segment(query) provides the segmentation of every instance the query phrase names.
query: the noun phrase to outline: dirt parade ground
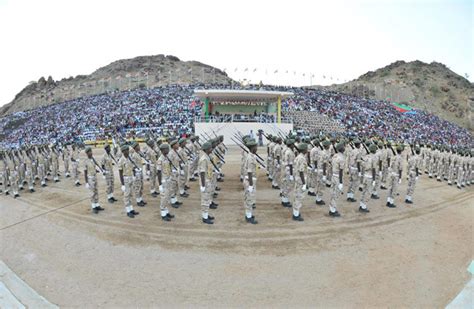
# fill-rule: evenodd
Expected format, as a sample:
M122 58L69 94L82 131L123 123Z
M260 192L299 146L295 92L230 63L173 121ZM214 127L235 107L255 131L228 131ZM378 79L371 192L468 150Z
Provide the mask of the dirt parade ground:
M120 201L110 205L106 200L104 180L99 176L100 203L106 210L97 214L91 213L87 188L75 187L71 178L62 178L60 183L49 182L47 188L36 187L37 193L20 192L21 197L16 200L9 196L0 195L0 259L33 289L52 303L62 307L188 307L192 306L235 307L444 307L461 291L471 276L466 270L473 257L473 217L474 192L472 186L461 190L422 176L416 187L413 206L405 204L406 178L404 174L394 210L385 206L386 191L380 191L382 199L369 201L370 214L358 213L358 203L347 203L343 195L340 200L341 218L328 217L328 207L316 205L313 197L307 196L301 212L305 222L291 221L291 210L281 206L278 193L266 179L264 170L260 170L257 186L256 226L246 223L244 217L242 185L239 181L240 151L232 147L224 165L225 182L216 201L220 206L210 213L216 217L214 225L202 224L200 217L200 194L197 182L190 182L190 195L179 209L170 210L177 217L170 223L160 219L159 199L150 196L148 182L144 182L146 207L135 207L141 214L132 220L125 215L117 170L114 195ZM102 149L94 149L96 158L102 155ZM325 189L324 200L329 201L329 189Z

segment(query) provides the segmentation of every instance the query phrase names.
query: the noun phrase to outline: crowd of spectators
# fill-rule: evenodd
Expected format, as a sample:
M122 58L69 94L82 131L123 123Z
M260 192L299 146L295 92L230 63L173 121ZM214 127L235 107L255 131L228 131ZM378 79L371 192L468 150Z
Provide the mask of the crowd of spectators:
M14 113L0 118L0 147L14 147L24 144L41 144L59 142L71 142L77 140L103 139L110 133L134 130L139 135L150 129L159 134L170 133L181 134L192 131L195 118L201 115L202 104L192 91L197 88L204 88L204 85L171 85L150 89L138 89L126 91L117 91L72 100L27 111ZM257 86L253 85L241 89L254 89L292 91L295 95L282 102L282 117L288 111L310 111L323 114L341 123L345 128L347 134L370 137L375 136L396 141L429 143L468 147L474 146L472 136L467 130L427 112L415 109L408 113L399 112L389 102L353 96L329 91L295 87ZM276 120L273 115L233 115L233 121L245 121L272 122ZM206 85L206 88L227 88L230 86L214 85ZM217 121L226 121L228 115L218 115Z

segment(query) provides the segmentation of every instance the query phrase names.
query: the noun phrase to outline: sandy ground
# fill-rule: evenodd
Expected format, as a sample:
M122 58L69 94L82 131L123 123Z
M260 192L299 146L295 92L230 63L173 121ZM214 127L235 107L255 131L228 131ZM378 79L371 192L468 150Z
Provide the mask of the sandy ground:
M241 307L348 307L443 307L452 300L469 279L467 268L473 257L473 187L462 190L422 177L414 194L415 204L409 206L403 203L406 187L406 178L401 186L396 209L385 208L385 190L378 201L370 200L370 214L359 214L358 203L347 203L341 197L341 218L329 218L328 209L314 204L314 198L307 196L302 211L305 222L292 222L290 211L280 205L277 191L273 191L262 170L259 175L256 216L260 223L254 227L244 222L243 195L238 177L239 169L239 151L231 149L224 170L226 177L217 201L221 205L213 213L217 221L212 227L201 223L198 184L191 181L190 196L181 208L171 210L177 217L172 223L160 220L158 198L152 198L146 185L146 207L137 209L141 214L133 220L125 216L117 176L116 195L120 201L112 205L105 202L104 181L99 177L100 200L106 210L98 215L91 214L85 186L75 188L70 177L57 184L52 183L45 189L38 188L35 194L23 192L19 200L0 195L0 258L25 281L48 300L62 307L133 307L186 306ZM63 206L67 207L44 215L48 211ZM94 150L98 158L102 150Z

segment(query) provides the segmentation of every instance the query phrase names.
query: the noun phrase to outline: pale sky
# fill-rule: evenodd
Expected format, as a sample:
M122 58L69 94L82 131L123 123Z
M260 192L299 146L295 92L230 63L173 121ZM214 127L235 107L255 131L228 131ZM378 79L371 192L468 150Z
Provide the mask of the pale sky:
M191 1L175 0L169 1L121 0L0 0L0 106L11 101L18 92L31 81L51 75L55 80L80 74L89 74L115 60L145 55L170 54L185 60L195 60L226 70L231 77L237 80L245 78L275 84L308 85L313 74L312 84L327 84L349 80L398 60L412 61L417 59L426 62L436 61L443 63L460 75L469 74L469 80L474 81L473 39L473 1L452 0L394 1L375 0L333 1L261 1L255 0L221 1L201 0Z

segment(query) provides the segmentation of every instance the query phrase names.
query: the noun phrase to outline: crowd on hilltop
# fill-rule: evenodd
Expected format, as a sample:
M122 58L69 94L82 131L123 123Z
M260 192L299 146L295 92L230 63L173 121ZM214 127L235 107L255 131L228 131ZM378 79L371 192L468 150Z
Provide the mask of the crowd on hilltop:
M181 135L192 130L195 116L200 116L202 105L198 98L194 96L193 89L205 87L199 85L172 85L151 89L138 89L120 92L116 91L88 97L84 97L28 111L11 114L0 119L0 147L14 147L25 144L42 144L58 142L69 142L77 140L102 139L110 133L133 130L139 134L149 129L159 134L170 132ZM395 109L389 102L363 98L330 91L293 87L259 86L253 85L241 89L257 89L291 91L295 95L283 101L282 111L285 117L285 111L300 110L318 112L338 121L346 128L346 134L364 136L377 136L387 139L411 143L418 142L467 147L473 146L472 136L467 130L424 111L416 110L410 113L402 113ZM231 88L227 85L205 85L209 88ZM264 117L266 123L272 118Z

